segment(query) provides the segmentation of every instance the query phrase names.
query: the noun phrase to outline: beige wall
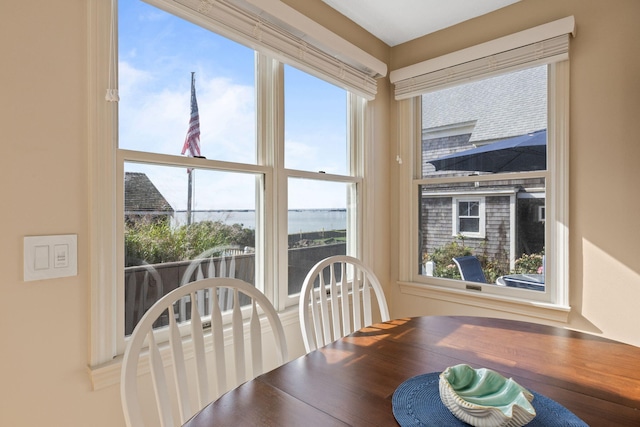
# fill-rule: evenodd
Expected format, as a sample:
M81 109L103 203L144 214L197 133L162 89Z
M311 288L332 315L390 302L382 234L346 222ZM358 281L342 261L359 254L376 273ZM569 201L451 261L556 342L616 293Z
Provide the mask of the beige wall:
M0 174L2 205L0 212L0 269L3 273L1 282L0 337L2 348L0 359L0 426L33 426L37 425L111 427L123 425L119 388L115 386L93 392L87 371L89 339L89 302L88 227L89 221L87 98L87 0L64 0L53 2L0 2L0 133L1 137ZM22 282L22 242L25 235L78 234L78 276L34 282ZM360 28L343 35L353 38L386 62L389 49ZM386 136L388 125L386 120L387 100L383 94L376 113L376 134ZM377 171L387 171L388 165L380 152L387 148L379 142L374 146ZM383 209L374 216L378 228L383 230L380 236L387 236L388 210ZM291 334L301 342L291 342L292 354L300 354L302 347L299 330L295 326ZM377 202L388 194L386 189L376 196ZM381 245L388 248L388 237L383 237ZM386 186L382 177L376 180L376 185ZM380 89L384 94L389 85L383 82ZM320 1L321 8L313 13L327 13ZM380 269L388 279L388 266ZM383 264L384 258L376 254L379 263Z
M639 345L640 260L638 246L640 235L638 186L640 182L640 169L636 163L640 155L640 140L637 134L637 123L640 112L640 34L636 22L640 15L640 2L633 0L600 1L568 0L524 0L504 9L397 47L392 50L391 70L571 15L575 15L577 34L571 42L570 186L570 301L572 308L568 326ZM394 288L393 315L452 314L470 314L505 317L514 317L504 312L476 309L468 306L423 299L401 294ZM395 230L397 212L393 212L391 227ZM393 272L397 271L397 262L392 258ZM397 194L392 193L392 206Z
M93 392L87 372L89 307L88 218L86 0L67 0L55 2L0 2L0 86L0 133L1 137L0 178L2 185L0 268L3 273L2 288L0 377L3 385L0 395L0 426L58 425L103 427L123 425L117 386ZM640 298L640 269L635 244L639 239L636 215L640 210L637 194L639 148L633 126L640 111L637 78L640 74L636 20L640 13L640 4L636 0L594 1L527 0L497 13L391 50L327 8L321 1L291 0L287 2L386 62L392 54L392 69L571 14L577 16L578 36L572 44L571 273L572 314L570 325L639 344L634 328L639 323L636 305ZM374 260L376 271L384 282L395 317L413 314L464 313L465 307L418 300L397 294L392 279L396 274L396 208L394 104L389 98L390 84L382 80L376 102L373 151L376 174ZM78 234L78 277L23 283L22 279L22 240L25 235Z

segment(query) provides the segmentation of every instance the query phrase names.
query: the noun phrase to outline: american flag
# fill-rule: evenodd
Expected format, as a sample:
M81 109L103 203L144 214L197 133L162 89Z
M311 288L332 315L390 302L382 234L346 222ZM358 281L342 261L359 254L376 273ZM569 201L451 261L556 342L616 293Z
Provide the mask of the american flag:
M188 131L184 143L181 154L185 154L188 150L188 157L197 157L201 156L200 149L200 139L199 116L195 86L195 73L192 71L191 90L191 111Z

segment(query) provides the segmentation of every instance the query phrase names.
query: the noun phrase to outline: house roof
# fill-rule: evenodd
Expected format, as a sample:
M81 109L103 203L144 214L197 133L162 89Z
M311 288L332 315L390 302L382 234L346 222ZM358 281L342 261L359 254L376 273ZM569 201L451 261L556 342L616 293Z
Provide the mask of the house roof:
M174 210L173 208L147 176L146 174L137 172L126 172L124 181L125 193L125 212L152 212L173 214Z
M531 133L547 127L547 101L546 66L535 67L432 92L423 96L422 125L423 129L441 128L458 124L473 124L469 143L488 142Z

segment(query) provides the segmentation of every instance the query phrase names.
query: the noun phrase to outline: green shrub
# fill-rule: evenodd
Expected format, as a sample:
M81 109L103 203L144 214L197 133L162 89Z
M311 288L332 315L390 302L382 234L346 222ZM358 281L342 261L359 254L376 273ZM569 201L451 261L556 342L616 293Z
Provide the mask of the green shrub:
M519 258L515 262L515 268L514 273L519 274L531 274L542 273L544 252L539 253L529 254L524 254Z
M433 254L430 254L424 257L424 261L434 261L434 276L438 277L462 280L461 276L457 267L452 258L473 255L477 256L480 261L484 273L488 283L494 283L497 278L508 273L508 262L503 259L490 259L484 254L474 254L473 249L465 245L463 237L456 237L456 240L434 250Z
M433 254L429 255L426 260L434 261L434 276L438 277L456 279L461 279L458 268L453 261L454 257L473 255L471 248L464 246L464 240L461 244L456 240L434 250Z
M193 259L206 250L218 246L255 246L255 230L245 228L240 224L227 225L220 221L204 221L189 225L172 228L168 222L139 221L132 224L127 224L125 231L125 262L126 266L140 265L142 260L150 264L154 264Z

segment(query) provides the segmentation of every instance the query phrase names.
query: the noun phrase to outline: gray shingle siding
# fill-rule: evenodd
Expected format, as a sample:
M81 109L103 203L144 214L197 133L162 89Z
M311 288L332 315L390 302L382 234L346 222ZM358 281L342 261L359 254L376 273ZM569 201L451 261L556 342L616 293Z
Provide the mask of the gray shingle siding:
M426 94L422 97L422 119L421 168L423 177L439 177L468 175L471 171L437 171L428 161L496 141L545 129L547 125L547 66L541 66L452 87ZM480 197L485 197L485 238L464 237L464 245L471 248L474 254L509 268L509 259L518 258L523 253L543 251L544 224L535 219L537 207L544 203L544 199L515 199L517 211L512 213L511 197L523 191L544 192L544 180L503 180L476 183L453 183L422 186L420 235L422 251L431 254L437 249L454 241L452 211L452 194L459 193L467 197L476 193ZM510 253L513 239L516 253ZM515 224L510 223L512 215L516 217Z

